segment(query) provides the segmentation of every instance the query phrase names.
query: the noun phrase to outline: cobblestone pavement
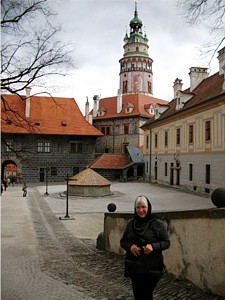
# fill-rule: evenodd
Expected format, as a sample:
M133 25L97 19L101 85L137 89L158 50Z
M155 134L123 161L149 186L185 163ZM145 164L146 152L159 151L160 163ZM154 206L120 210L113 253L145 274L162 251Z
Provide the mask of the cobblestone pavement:
M103 251L96 249L95 244L95 240L78 238L66 229L63 222L55 215L49 206L45 198L41 196L37 188L31 188L27 198L21 199L28 202L30 218L35 234L34 243L31 247L36 247L38 255L34 255L32 251L25 253L20 253L20 263L19 268L15 269L18 264L18 256L13 259L14 255L11 255L11 261L7 261L7 253L4 253L5 260L2 264L2 299L7 300L47 300L51 299L54 300L61 299L68 300L72 299L77 300L93 300L97 299L106 300L133 300L130 280L123 276L123 269L124 257L116 254ZM205 293L202 290L183 280L179 280L170 274L165 274L158 285L155 294L155 300L170 300L175 299L186 300L194 299L201 300L221 300L225 298ZM11 282L10 273L13 278L14 282ZM2 250L6 249L4 245ZM16 250L18 255L19 249Z

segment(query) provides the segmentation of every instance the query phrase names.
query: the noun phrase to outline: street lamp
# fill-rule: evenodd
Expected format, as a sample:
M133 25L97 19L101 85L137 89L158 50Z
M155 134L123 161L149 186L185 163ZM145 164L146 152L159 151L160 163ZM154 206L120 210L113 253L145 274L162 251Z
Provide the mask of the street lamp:
M48 175L49 167L46 167L45 170L46 184L46 191L44 195L49 195L48 190Z

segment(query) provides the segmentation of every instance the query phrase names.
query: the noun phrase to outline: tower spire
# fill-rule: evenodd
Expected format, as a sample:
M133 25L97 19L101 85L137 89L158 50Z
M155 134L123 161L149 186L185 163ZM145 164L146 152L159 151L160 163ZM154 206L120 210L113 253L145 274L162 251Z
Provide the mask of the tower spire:
M141 20L138 16L137 4L138 0L135 0L135 7L134 16L130 23L130 34L126 33L124 40L124 53L123 58L120 59L120 86L119 88L123 95L124 94L141 93L149 95L153 95L152 88L153 77L152 70L152 64L153 60L149 57L148 50L148 39L146 33L143 36L142 29L143 24Z
M135 0L135 13L134 14L136 18L138 16L137 7L137 0Z

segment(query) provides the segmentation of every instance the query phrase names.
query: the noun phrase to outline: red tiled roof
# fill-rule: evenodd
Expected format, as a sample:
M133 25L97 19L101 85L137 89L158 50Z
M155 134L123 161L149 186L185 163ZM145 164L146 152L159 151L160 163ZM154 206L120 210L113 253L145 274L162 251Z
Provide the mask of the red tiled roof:
M77 104L73 98L68 98L33 96L30 99L30 117L25 122L25 111L26 103L24 95L21 100L21 98L15 95L2 95L8 108L18 113L16 114L9 112L5 113L3 101L1 101L2 122L1 127L2 133L27 133L44 134L77 135L96 136L100 136L103 134L89 123L85 119L80 110ZM6 119L11 120L12 124L7 124Z
M224 102L225 100L225 92L222 88L224 80L224 75L219 75L219 73L215 73L215 74L203 80L192 92L193 95L190 100L186 102L182 108L178 110L176 110L176 99L174 99L168 103L168 109L157 119L152 118L152 119L147 121L142 127L143 128L144 128L148 125L174 115L174 114L179 113L197 105L205 103L214 99L219 96L224 95ZM188 93L189 89L183 91Z
M119 117L125 117L136 116L140 115L149 117L153 116L146 111L146 105L152 104L153 105L158 104L156 103L163 104L167 104L168 102L164 100L141 94L132 94L128 95L123 95L122 98L122 109L120 113L117 113L117 97L102 98L99 102L99 109L104 108L106 109L106 112L104 116L100 116L94 117L94 120L98 120L103 119ZM126 114L125 109L128 105L134 108L132 112L131 113L127 113Z
M123 167L130 163L129 159L128 159L127 155L123 155L107 154L103 154L88 166L92 169L118 169Z

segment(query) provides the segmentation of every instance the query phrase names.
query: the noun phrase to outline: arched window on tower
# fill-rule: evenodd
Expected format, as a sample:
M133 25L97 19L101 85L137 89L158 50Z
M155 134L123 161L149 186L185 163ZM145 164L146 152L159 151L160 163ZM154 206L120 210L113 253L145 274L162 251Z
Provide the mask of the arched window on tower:
M123 93L127 93L127 80L125 81L123 81Z
M148 81L148 93L152 93L152 86L150 81Z

